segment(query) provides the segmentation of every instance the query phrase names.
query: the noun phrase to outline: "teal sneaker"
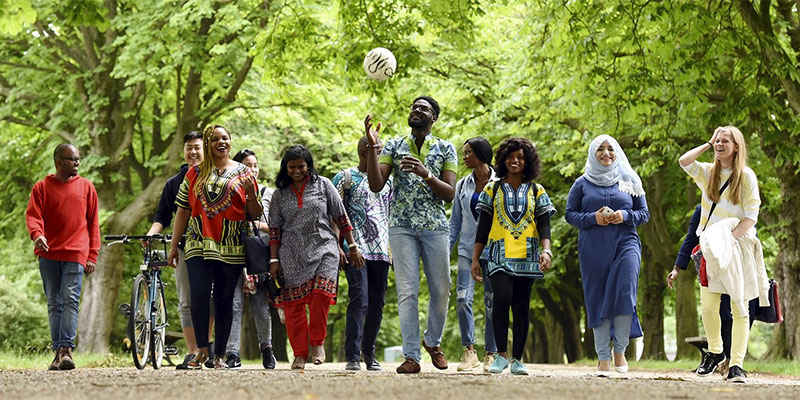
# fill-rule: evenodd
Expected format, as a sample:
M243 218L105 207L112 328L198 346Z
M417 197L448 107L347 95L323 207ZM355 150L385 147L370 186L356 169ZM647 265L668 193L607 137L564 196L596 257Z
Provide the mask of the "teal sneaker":
M510 370L511 374L516 375L528 375L528 372L524 364L520 361L512 357L511 360Z
M499 374L510 365L508 359L499 354L497 354L495 359L492 365L488 369L489 373Z

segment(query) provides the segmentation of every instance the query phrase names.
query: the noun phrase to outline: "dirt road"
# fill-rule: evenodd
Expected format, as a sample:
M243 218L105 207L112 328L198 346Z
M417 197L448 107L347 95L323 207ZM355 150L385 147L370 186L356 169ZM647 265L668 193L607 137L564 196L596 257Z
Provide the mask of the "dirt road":
M0 371L0 398L8 400L17 399L138 399L294 399L310 400L325 399L444 399L465 400L494 398L555 399L604 399L613 398L623 400L646 399L711 399L715 398L752 400L767 399L800 399L800 379L751 374L748 385L726 384L719 375L703 379L685 371L644 372L634 371L608 378L594 377L593 368L579 366L527 364L531 375L526 377L512 376L507 371L499 376L480 373L457 373L454 364L447 371L439 371L427 364L421 374L411 376L394 374L395 364L386 364L382 372L345 372L343 363L330 363L319 366L309 365L304 372L291 371L288 364L281 363L276 371L267 371L256 365L246 365L244 369L232 371L177 371L172 368L137 370L133 368L87 368L70 371L18 370Z

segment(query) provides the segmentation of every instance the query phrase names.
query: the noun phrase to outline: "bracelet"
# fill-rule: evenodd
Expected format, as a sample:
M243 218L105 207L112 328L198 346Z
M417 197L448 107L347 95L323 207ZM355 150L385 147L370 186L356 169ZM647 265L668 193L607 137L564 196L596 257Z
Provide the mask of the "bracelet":
M366 148L377 148L381 147L379 143L378 145L377 143L373 145L371 144L367 144Z
M551 249L544 249L543 252L544 253L548 254L550 257L551 258L553 257L553 253L552 253Z
M424 178L423 178L426 182L431 180L433 177L432 173L429 169L429 171L428 175Z
M713 144L710 140L709 142L707 142L713 149Z
M269 264L278 263L279 263L279 259L275 258L271 258L269 261Z

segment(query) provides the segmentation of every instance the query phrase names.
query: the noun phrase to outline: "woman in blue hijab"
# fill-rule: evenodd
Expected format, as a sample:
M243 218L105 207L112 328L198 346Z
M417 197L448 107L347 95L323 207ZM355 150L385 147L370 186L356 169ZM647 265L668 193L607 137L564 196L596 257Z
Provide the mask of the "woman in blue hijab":
M614 364L616 372L625 373L628 368L624 354L630 338L641 337L642 333L636 312L638 281L641 259L641 244L636 228L649 221L649 214L640 177L632 168L621 147L613 137L601 134L590 143L584 174L576 180L569 192L565 219L579 229L578 249L583 288L589 325L594 330L595 348L599 358L598 374L607 375L611 370L612 356L610 346L612 331L614 336Z

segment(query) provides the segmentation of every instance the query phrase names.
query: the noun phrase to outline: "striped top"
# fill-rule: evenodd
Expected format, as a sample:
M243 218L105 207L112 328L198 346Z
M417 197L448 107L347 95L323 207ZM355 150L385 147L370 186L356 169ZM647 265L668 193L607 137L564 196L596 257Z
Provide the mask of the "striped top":
M731 193L730 186L725 189L708 225L711 225L723 219L733 217L740 219L749 218L757 222L759 210L761 203L756 175L752 169L746 167L742 174L742 180L741 201L735 205L731 202L729 197ZM695 161L693 163L683 168L694 180L702 192L702 205L701 219L696 232L699 237L707 221L712 203L705 190L713 164ZM720 177L720 189L732 174L732 169L722 169ZM750 233L755 234L755 227L752 227Z

